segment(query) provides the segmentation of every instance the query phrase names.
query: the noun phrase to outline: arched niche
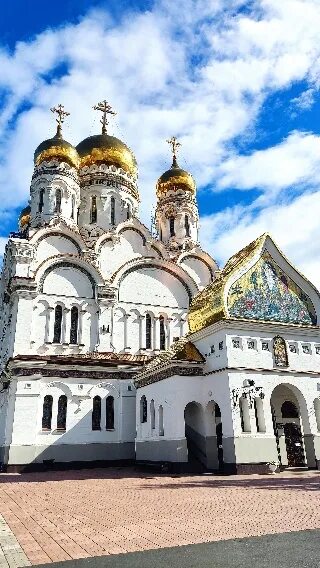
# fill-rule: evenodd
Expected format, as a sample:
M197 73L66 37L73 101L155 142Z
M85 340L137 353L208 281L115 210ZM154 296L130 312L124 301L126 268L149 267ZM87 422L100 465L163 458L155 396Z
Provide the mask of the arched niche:
M94 287L95 285L92 277L81 267L66 263L62 263L48 268L45 272L40 282L39 289L40 293L51 295L82 298L94 298Z
M43 238L38 242L37 247L36 260L39 264L48 258L58 255L63 254L73 254L77 255L80 251L78 244L69 237L63 235L57 234L51 234Z
M197 284L200 290L206 286L211 282L212 278L212 272L210 268L203 260L196 256L189 255L183 258L180 264L190 275Z
M190 298L190 294L186 285L176 276L164 268L160 267L147 267L138 267L126 272L121 281L119 291L119 301L124 302L133 303L138 305L157 306L166 306L171 308L188 309Z

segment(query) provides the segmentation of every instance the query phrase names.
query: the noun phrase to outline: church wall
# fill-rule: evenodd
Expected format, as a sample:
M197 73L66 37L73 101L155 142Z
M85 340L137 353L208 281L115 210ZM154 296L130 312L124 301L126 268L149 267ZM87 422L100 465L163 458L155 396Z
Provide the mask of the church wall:
M73 254L77 255L79 251L77 246L71 239L67 238L62 235L50 235L40 240L37 244L35 261L37 265L41 264L45 260L53 256L64 254Z
M185 257L180 264L193 279L196 283L201 291L202 289L210 283L212 279L211 272L208 267L201 259L189 256L191 257Z
M114 380L110 381L74 379L62 380L58 378L46 379L33 376L12 381L10 399L15 402L12 416L7 419L7 436L1 443L2 455L7 455L9 446L8 466L40 463L46 460L60 462L103 460L104 461L130 459L134 457L135 408L135 391L131 380ZM58 399L62 395L67 395L67 418L65 431L57 430ZM42 425L43 402L46 395L53 397L51 430L43 430ZM92 430L92 406L95 395L101 397L101 430ZM114 397L114 429L106 429L106 399L109 395ZM11 434L10 423L13 425Z

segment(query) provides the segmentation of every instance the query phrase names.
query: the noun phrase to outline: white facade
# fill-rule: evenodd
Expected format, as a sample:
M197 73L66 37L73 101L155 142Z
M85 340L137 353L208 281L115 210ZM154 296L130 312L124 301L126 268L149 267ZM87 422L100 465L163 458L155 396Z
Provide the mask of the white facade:
M135 417L134 387L132 377L137 365L167 348L187 332L187 314L192 298L213 279L218 265L195 241L186 249L178 245L173 250L147 229L138 219L139 197L136 174L125 168L129 150L119 141L106 135L87 139L106 143L106 147L98 147L106 159L84 165L77 159L77 150L57 136L38 147L30 192L30 212L20 220L21 231L9 238L5 253L1 285L2 337L0 347L0 358L4 381L10 376L10 387L2 393L3 401L0 431L3 465L10 467L43 462L114 460L134 459ZM67 413L64 428L56 428L57 404L62 392L67 398ZM46 396L53 396L51 428L42 428L43 405ZM101 430L91 430L94 397L101 397ZM114 395L114 428L105 428L105 399ZM115 149L108 146L117 143L115 162L109 163ZM85 158L91 160L89 149Z

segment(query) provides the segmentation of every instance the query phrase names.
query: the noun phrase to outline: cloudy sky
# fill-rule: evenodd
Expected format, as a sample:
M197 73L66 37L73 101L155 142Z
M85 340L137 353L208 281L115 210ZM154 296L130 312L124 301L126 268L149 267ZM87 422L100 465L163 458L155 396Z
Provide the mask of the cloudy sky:
M0 202L2 218L0 229L0 253L3 249L8 231L15 230L18 211L27 203L35 148L43 139L53 136L55 129L50 107L60 102L72 113L64 129L65 138L75 144L87 136L99 132L99 118L91 107L98 101L106 98L118 113L110 127L110 133L120 137L134 150L139 164L142 220L149 226L155 199L155 182L170 163L169 149L165 140L172 135L178 136L182 144L179 160L181 166L191 171L197 181L202 244L222 266L230 255L265 231L270 232L286 255L316 284L320 287L320 40L320 0L56 0L52 3L35 0L10 0L1 6L0 37Z

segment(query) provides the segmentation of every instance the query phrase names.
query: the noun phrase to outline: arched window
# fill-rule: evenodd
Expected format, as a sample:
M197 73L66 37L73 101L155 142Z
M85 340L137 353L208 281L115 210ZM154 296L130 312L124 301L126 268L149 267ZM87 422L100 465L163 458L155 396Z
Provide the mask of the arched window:
M155 429L155 407L154 400L151 400L150 407L150 413L151 425L151 429Z
M62 197L61 190L59 189L56 190L55 201L55 212L60 213L61 211L61 203Z
M264 415L263 404L262 398L259 397L255 398L254 403L255 416L257 432L265 432L266 430Z
M164 431L163 414L163 407L161 404L159 407L159 436L164 436Z
M51 430L52 414L53 397L50 395L46 395L44 398L43 406L42 423L42 429L45 430Z
M145 318L146 328L146 349L151 349L152 339L152 322L150 314L146 314Z
M77 344L78 342L78 328L79 312L77 307L73 306L71 310L71 316L70 337L70 344Z
M114 399L111 395L106 398L106 428L107 430L112 429L114 429Z
M128 221L131 217L132 216L131 205L130 203L127 203L127 219Z
M96 396L93 398L92 419L92 430L101 430L101 400L100 396Z
M175 236L175 221L174 217L170 217L169 219L170 235L171 236Z
M244 397L243 396L239 399L240 411L241 423L241 427L243 432L251 432L250 416L249 409L248 400Z
M296 406L293 402L289 401L285 401L281 406L281 410L282 418L299 418L299 414L298 410Z
M75 213L75 197L76 196L72 195L71 202L71 218L74 219Z
M288 365L288 360L287 349L285 341L282 337L278 336L276 336L273 340L273 344L274 362L276 366L283 367L287 367Z
M96 223L97 221L97 200L96 196L92 196L91 199L91 203L90 222L92 223Z
M112 196L110 200L110 221L111 225L115 225L115 198Z
M66 426L67 408L67 396L63 395L61 395L58 400L58 404L57 425L57 429L60 430L66 430Z
M189 237L190 237L190 227L188 215L185 215L185 228L186 236Z
M39 199L38 211L40 214L43 210L44 200L44 191L46 191L42 188L41 190L40 188Z
M146 423L147 421L147 401L145 396L143 395L140 400L140 419L141 423Z
M54 343L60 343L61 341L62 320L62 307L61 305L57 305L55 309L54 331L53 342Z
M159 319L159 324L160 346L160 350L165 350L166 337L165 334L165 326L164 317L161 315Z

